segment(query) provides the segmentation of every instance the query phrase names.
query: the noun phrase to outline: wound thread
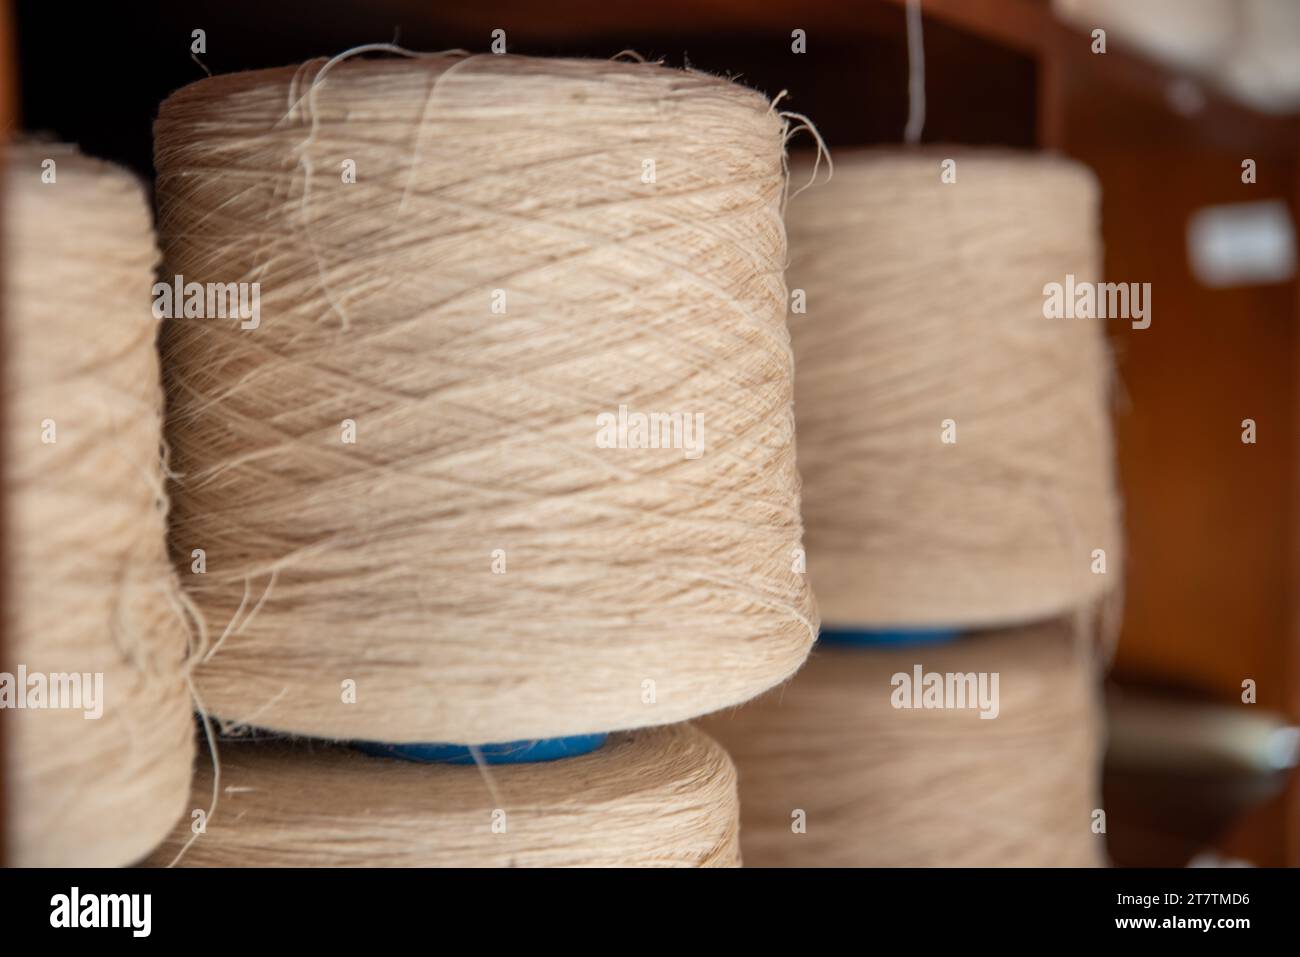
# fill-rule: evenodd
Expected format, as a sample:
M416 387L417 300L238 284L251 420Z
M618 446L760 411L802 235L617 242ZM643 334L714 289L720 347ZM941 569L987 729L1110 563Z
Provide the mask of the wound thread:
M167 503L161 454L162 396L149 291L157 258L151 217L141 186L130 174L61 144L29 142L8 146L4 152L3 275L6 526L9 580L4 614L5 644L3 709L12 864L19 866L119 866L135 863L161 840L184 810L194 755L190 699L184 671L191 623L164 546Z
M792 674L818 629L810 591L793 564L801 543L781 212L786 121L758 94L716 77L639 63L444 55L375 60L357 58L200 80L165 101L155 128L163 273L190 282L260 282L260 320L186 318L164 323L169 437L177 473L171 540L182 577L214 636L194 675L203 702L224 720L327 738L473 743L596 733L679 721L742 701ZM638 447L636 414L667 415L669 447ZM189 574L194 548L206 550L206 572ZM340 687L350 680L357 694L343 704Z

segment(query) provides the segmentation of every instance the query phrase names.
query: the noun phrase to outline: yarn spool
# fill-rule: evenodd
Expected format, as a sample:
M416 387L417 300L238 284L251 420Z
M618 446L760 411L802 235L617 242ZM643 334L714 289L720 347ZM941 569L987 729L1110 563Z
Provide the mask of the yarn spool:
M6 654L0 665L0 712L9 758L6 774L11 862L21 866L115 866L133 863L155 847L182 813L188 795L194 750L190 697L183 670L189 636L184 607L165 546L166 500L161 457L162 395L148 293L157 257L150 212L140 184L128 173L61 144L25 143L6 149L3 217L5 349L4 370L6 521L9 578L5 608Z
M1092 812L1099 804L1099 711L1089 652L1067 623L973 634L946 645L873 651L818 646L793 682L736 711L709 717L703 726L730 752L740 772L742 852L747 866L1093 866L1102 863L1103 838L1091 832ZM982 719L977 709L895 709L893 675L913 675L916 664L926 673L999 673L997 718ZM804 833L795 830L797 811L804 811Z
M402 59L351 59L203 79L166 100L155 128L160 231L167 275L195 282L260 282L260 323L190 318L167 323L163 340L176 485L171 533L176 562L215 639L194 673L203 704L222 719L317 737L472 744L606 732L678 721L742 701L788 677L803 660L818 627L808 587L792 563L801 536L783 264L784 119L757 93L713 76L626 62L436 55ZM600 447L601 429L626 414L681 413L680 448ZM702 455L691 456L685 429L697 413L707 431ZM206 572L191 575L193 549L205 550ZM340 703L343 682L355 681L355 703Z
M1026 623L1089 607L1122 577L1119 517L1107 407L1111 368L1101 320L1044 318L1044 285L1095 279L1098 270L1097 187L1089 171L1057 158L962 150L954 153L956 182L941 181L943 153L872 150L837 155L833 179L800 195L787 212L791 251L790 286L806 293L807 315L792 317L799 443L809 574L825 624L844 628L962 628ZM1105 550L1106 574L1094 574L1094 549Z
M477 768L372 758L347 748L318 742L229 742L222 747L223 809L178 860L178 866L707 866L738 866L738 813L734 768L726 753L704 734L686 724L614 735L606 746L590 754L559 762L493 767L485 777ZM182 823L148 863L168 865L191 838L189 822ZM200 804L211 790L211 770L201 767L196 775L194 800Z

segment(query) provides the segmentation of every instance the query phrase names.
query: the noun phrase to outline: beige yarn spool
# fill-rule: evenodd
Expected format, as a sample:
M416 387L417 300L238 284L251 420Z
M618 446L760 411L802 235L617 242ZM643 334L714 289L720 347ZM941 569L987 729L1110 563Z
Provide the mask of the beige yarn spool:
M686 725L616 735L594 753L556 762L489 767L487 778L475 767L417 764L395 759L370 757L345 747L309 742L226 742L222 748L223 807L195 839L187 822L182 823L148 863L168 865L187 842L178 866L687 866L739 866L738 817L734 767L724 751L706 735ZM201 768L195 781L194 806L204 807L211 788L211 770Z
M742 850L748 866L1094 866L1103 862L1104 838L1092 833L1092 811L1099 806L1099 716L1092 670L1071 627L1061 623L970 635L945 644L886 650L818 646L793 682L736 711L710 717L704 725L732 755L739 772L742 813ZM976 709L896 710L891 703L893 674L911 674L918 663L926 673L999 672L997 718L983 720ZM806 813L806 833L793 831L796 809Z
M147 854L169 831L187 801L194 750L190 695L182 672L188 633L179 591L165 548L166 500L161 457L162 399L149 290L157 257L151 216L139 183L128 173L62 145L31 143L8 148L4 166L5 461L9 590L5 608L6 654L0 668L16 684L20 665L28 676L73 673L92 676L61 698L59 709L36 708L29 692L0 711L9 757L5 778L12 863L27 866L108 866L129 864ZM95 674L102 675L102 698L94 702Z
M184 582L205 613L214 643L195 673L201 700L220 718L313 736L474 743L586 733L668 723L743 701L794 672L818 627L808 589L793 560L801 540L781 215L785 122L760 95L716 77L636 63L442 55L400 59L350 59L201 80L166 100L155 128L164 273L199 282L261 281L259 327L214 318L169 321L163 344L169 388L169 436L177 472L172 540ZM623 407L630 413L700 413L707 431L703 455L682 448L597 448L598 416ZM206 573L188 574L194 548L206 550ZM356 703L341 703L341 683L356 682ZM341 443L343 421L355 422L356 443ZM355 163L356 183L342 182L345 163Z
M1049 282L1094 281L1099 267L1096 183L1083 166L1057 159L961 149L949 153L880 151L837 154L832 180L803 192L787 211L791 250L790 287L807 293L807 316L792 316L800 458L810 577L826 624L875 626L976 626L1037 620L1089 605L1122 577L1121 537L1108 412L1111 367L1101 319L1045 319L1043 288ZM948 155L956 160L956 183L941 182L941 163ZM1106 574L1093 573L1094 549L1105 549ZM943 442L946 419L955 422L955 444Z

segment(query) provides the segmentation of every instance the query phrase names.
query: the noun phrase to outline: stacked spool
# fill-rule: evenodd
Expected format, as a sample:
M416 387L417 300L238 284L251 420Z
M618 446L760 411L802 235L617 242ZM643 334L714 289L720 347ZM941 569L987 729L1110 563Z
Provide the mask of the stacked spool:
M224 743L220 784L203 775L193 792L196 809L218 792L222 802L202 833L179 827L156 862L261 864L736 864L735 771L723 751L690 727L649 730L740 703L787 678L802 662L818 628L809 590L794 562L802 537L793 437L792 358L785 320L784 121L760 95L718 78L641 63L440 55L373 60L357 56L199 81L164 102L155 130L164 278L180 284L258 283L259 315L182 317L165 325L163 346L174 469L173 556L209 633L193 675L199 701L222 725L365 744L370 756L330 744ZM471 766L520 754L557 761ZM651 442L637 415L669 423ZM470 765L417 763L449 752Z
M184 674L190 627L165 545L167 508L161 455L162 395L149 294L157 254L150 212L141 185L126 172L56 143L26 143L6 148L3 192L6 547L5 658L0 663L0 716L8 750L5 779L13 864L21 866L121 866L139 861L165 837L186 807L194 753L191 701Z
M821 609L824 630L807 666L790 686L706 725L735 757L740 773L745 859L754 865L1092 865L1104 858L1098 811L1099 731L1092 637L1113 610L1112 585L1120 580L1121 538L1108 411L1111 368L1101 320L1045 318L1046 284L1099 278L1097 184L1086 170L1065 160L992 152L881 152L837 155L833 178L798 197L787 213L791 248L790 286L806 295L807 315L791 317L809 574ZM961 694L974 698L984 680L988 706L961 700L946 676L963 676ZM945 691L925 701L927 675L940 675Z

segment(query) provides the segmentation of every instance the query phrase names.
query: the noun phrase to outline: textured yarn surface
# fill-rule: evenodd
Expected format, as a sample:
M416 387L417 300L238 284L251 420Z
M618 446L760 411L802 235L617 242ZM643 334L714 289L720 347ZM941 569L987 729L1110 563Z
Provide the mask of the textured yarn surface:
M1061 623L970 635L944 645L892 650L872 650L817 647L794 681L733 712L712 716L703 725L729 751L738 769L742 810L742 848L747 866L1096 866L1104 860L1104 837L1092 832L1093 810L1099 806L1099 714L1093 667L1072 625ZM978 709L895 709L893 675L913 675L916 664L926 673L998 673L998 715L981 719ZM804 812L805 833L795 833L796 811Z
M738 866L738 812L734 767L724 751L706 735L686 725L619 734L594 753L562 761L490 767L486 778L476 767L418 764L396 759L371 757L342 746L301 740L224 742L221 749L223 799L219 810L196 839L187 820L148 863L167 866L187 841L179 866L499 866ZM201 768L195 778L194 807L206 808L212 771Z
M190 695L182 673L190 631L165 544L166 502L161 455L162 396L149 295L157 255L151 218L141 187L131 175L58 144L30 143L8 147L4 160L4 469L9 582L4 614L6 645L0 669L16 681L21 666L28 676L79 675L59 704L83 707L0 709L8 749L5 785L12 864L27 866L109 866L129 864L149 852L174 824L188 795L194 750ZM97 674L102 677L102 702L92 702ZM54 182L41 182L47 168Z
M1090 605L1122 580L1122 543L1109 412L1112 367L1102 319L1044 318L1045 284L1099 279L1098 194L1092 174L1070 161L1000 152L879 151L837 153L833 179L792 199L788 213L791 255L790 288L806 292L807 314L790 317L796 360L796 403L810 579L826 624L876 626L981 626L1038 620ZM956 182L941 182L941 161L955 158ZM1105 550L1106 574L1093 573L1095 549Z
M165 101L155 131L164 274L199 282L260 282L260 324L197 317L168 322L163 340L176 485L172 544L183 581L204 612L212 642L195 674L204 705L226 720L323 737L476 743L664 725L742 701L789 676L802 661L818 627L806 578L793 569L801 537L783 265L784 120L761 95L716 77L636 63L440 55L401 59L352 59L200 80ZM703 447L607 448L599 446L599 416L614 416L672 412L702 424ZM191 575L193 549L206 551L206 572ZM355 682L355 703L342 701L346 681Z

